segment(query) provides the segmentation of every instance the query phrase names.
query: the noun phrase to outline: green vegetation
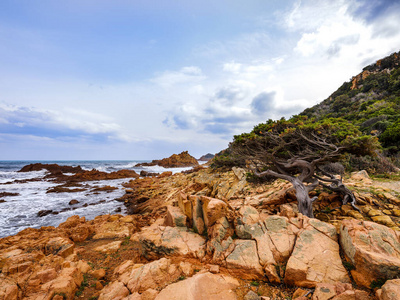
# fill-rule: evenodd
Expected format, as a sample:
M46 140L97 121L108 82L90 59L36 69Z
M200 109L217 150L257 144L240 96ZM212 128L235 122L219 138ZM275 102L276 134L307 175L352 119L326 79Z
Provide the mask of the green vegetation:
M380 278L379 279L372 281L371 285L370 283L370 288L373 289L379 289L385 284L386 280L387 279Z
M86 274L83 275L83 280L79 288L76 292L75 294L77 297L81 296L85 288L89 285L88 282L88 275Z
M121 245L124 246L129 245L130 241L130 236L128 236L124 238L124 240Z
M306 116L320 120L327 118L342 118L351 122L358 127L363 134L374 135L378 137L380 142L383 146L384 154L391 157L393 161L399 166L400 141L400 52L391 55L371 65L364 68L363 73L355 77L350 81L345 83L327 99L321 103L305 110L300 115Z
M365 67L362 73L345 83L327 99L320 103L287 120L283 118L276 121L272 120L256 125L250 133L245 133L235 136L228 148L217 155L214 160L213 167L221 167L244 166L248 165L249 154L265 151L267 155L256 157L257 163L269 159L273 156L275 160L289 160L296 156L306 157L303 148L307 139L327 142L340 148L340 155L334 157L333 161L340 161L348 172L363 169L372 174L382 174L396 171L396 166L400 168L400 52L391 55L369 66ZM308 148L309 154L314 158L326 154L326 150L315 145L313 154ZM256 182L260 179L249 173L246 177L251 181ZM298 139L302 134L306 139ZM271 168L266 164L265 169Z
M251 281L250 284L252 286L256 286L256 287L260 285L261 284L257 281Z
M375 150L379 149L380 147L377 137L363 134L356 125L342 118L327 118L319 120L311 119L306 116L295 116L288 120L283 118L277 121L269 120L265 123L258 124L250 133L245 133L235 136L233 141L225 152L214 159L214 167L229 167L234 165L245 166L248 162L250 156L254 157L258 162L262 162L267 166L272 164L271 158L282 161L291 159L295 156L301 157L308 160L317 159L326 155L330 162L336 160L345 154L355 156L375 156ZM256 180L253 176L249 174L248 178ZM334 151L336 155L331 155Z

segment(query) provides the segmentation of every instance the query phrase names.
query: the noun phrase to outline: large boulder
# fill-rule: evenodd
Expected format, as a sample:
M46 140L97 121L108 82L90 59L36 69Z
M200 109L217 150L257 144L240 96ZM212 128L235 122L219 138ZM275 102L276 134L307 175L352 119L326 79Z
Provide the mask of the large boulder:
M343 220L340 230L340 242L343 250L346 257L355 269L351 271L353 277L357 284L370 288L371 283L394 278L400 276L400 250L399 234L386 226L367 221L352 220Z
M182 227L186 227L187 217L182 211L179 207L176 207L168 205L167 208L167 214L166 216L164 225L167 226L173 227L177 226Z
M383 285L381 289L377 291L377 296L379 300L396 300L400 299L400 279L395 279L393 280L389 280Z
M131 236L134 230L134 228L133 224L124 222L117 219L117 220L106 222L95 227L95 234L93 237L93 239L116 238L122 238L126 237Z
M244 210L245 214L242 220L243 223L247 222L249 224L245 224L236 226L236 232L239 237L245 239L252 239L256 241L259 260L270 282L275 283L281 283L280 275L277 271L277 266L281 265L285 265L293 249L296 237L296 232L300 231L295 225L290 224L288 218L277 216L272 216L268 217L262 222L251 224L259 217L249 208Z
M137 292L141 293L148 289L162 288L171 283L177 280L181 274L180 269L176 265L172 264L170 259L164 258L160 259L144 265L138 268L127 268L127 272L120 275L119 280L125 284L131 293Z
M223 217L216 221L216 222L213 226L208 229L207 253L211 254L213 259L213 263L220 263L233 251L234 247L234 243L232 237L234 231L226 217Z
M227 214L228 209L228 205L223 201L218 199L202 196L201 197L204 223L206 228L208 228L214 225L216 221L223 217Z
M114 282L106 286L101 292L99 296L98 300L113 300L122 299L127 296L129 295L129 291L122 282L118 281L114 281Z
M339 245L337 241L337 236L335 226L313 219L305 219L306 224L297 237L295 246L286 266L285 283L292 285L311 288L315 287L317 283L325 282L330 283L338 282L349 283L350 279L342 263L339 253Z
M205 238L191 231L184 227L176 227L162 226L157 222L150 226L143 228L141 232L137 233L131 237L131 240L139 246L142 251L142 254L148 257L152 255L156 257L160 255L172 254L199 258L203 258L205 255L205 245L206 241Z
M255 279L264 277L264 272L262 266L260 265L256 242L251 240L235 240L235 247L233 251L226 259L227 267L231 273L240 278L247 279Z
M188 219L189 226L192 226L195 231L201 235L206 233L207 229L213 226L216 222L218 220L227 215L229 210L227 203L221 200L209 197L193 195L188 196L182 192L178 196L178 205L180 209L179 213L178 208L168 207L166 221L166 225L172 226L174 218L176 220L179 215L179 220L184 219L185 215Z
M73 299L76 291L81 284L83 280L83 276L79 269L75 268L64 268L61 272L57 278L46 283L41 286L41 290L47 294L47 295L64 294L67 300Z
M45 247L45 254L48 255L50 254L57 255L61 256L65 258L70 255L74 252L75 245L73 242L66 238L60 237L55 237L50 239L47 243Z
M234 278L224 275L215 275L208 272L205 273L201 273L182 281L170 285L165 288L156 296L155 300L198 300L202 299L213 300L234 300L238 299L237 295L235 294L234 289L239 286L239 282Z

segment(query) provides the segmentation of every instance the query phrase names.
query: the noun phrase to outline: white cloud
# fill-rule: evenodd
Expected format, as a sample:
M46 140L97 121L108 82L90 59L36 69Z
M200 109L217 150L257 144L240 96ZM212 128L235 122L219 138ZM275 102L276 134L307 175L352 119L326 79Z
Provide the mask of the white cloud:
M242 65L238 63L232 62L228 62L230 63L225 63L223 66L223 70L229 72L233 73L234 74L239 74L240 70L241 72L241 67Z
M393 51L398 50L400 35L398 28L400 28L400 20L398 17L399 7L393 10L369 23L358 15L363 6L369 4L358 1L310 1L304 2L298 1L293 10L287 13L285 26L301 35L294 50L304 56L317 58L320 57L337 58L346 65L354 65L356 61L360 63L368 59L372 62L376 59L388 54L388 51Z
M55 110L43 109L32 107L25 107L0 103L0 111L4 119L3 123L8 125L2 130L13 132L16 127L30 131L39 136L46 137L49 133L54 134L56 133L62 136L94 135L99 134L123 140L131 140L122 131L121 126L114 122L108 116L82 110L74 109Z
M151 82L155 83L165 88L172 87L179 84L197 84L207 78L203 74L201 68L194 66L182 67L179 71L166 71L162 73L151 79Z

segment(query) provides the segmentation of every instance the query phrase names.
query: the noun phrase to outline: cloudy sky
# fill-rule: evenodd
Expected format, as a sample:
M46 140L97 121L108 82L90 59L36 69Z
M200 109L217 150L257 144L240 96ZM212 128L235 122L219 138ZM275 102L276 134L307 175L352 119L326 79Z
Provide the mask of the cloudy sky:
M1 0L0 5L0 160L11 159L147 159L162 158L185 150L197 157L209 152L214 153L224 149L236 134L249 131L257 124L271 118L289 117L325 99L343 83L361 71L363 67L400 49L400 2L393 0L302 0L201 0L67 0L63 1L41 0Z

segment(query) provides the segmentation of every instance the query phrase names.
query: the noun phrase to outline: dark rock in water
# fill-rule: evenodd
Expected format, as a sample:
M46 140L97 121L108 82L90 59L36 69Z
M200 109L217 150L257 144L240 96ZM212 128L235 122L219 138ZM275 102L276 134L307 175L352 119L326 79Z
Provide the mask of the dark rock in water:
M54 215L58 215L60 213L56 211L54 211L50 214Z
M52 210L42 210L38 212L37 215L38 217L42 217L52 213L54 211Z
M98 192L100 191L107 192L112 192L114 190L118 189L117 187L109 186L105 186L101 187L97 187L92 190Z
M140 176L142 177L146 177L157 176L159 175L159 173L155 173L149 172L143 170L140 172Z
M140 176L133 170L128 170L124 169L114 172L109 173L100 171L94 169L90 171L85 171L81 173L78 173L74 175L70 176L66 179L69 182L73 182L101 180L109 180L127 178L136 178Z
M200 157L199 161L208 161L214 158L214 155L210 153L207 153L209 154L204 155L201 157Z
M79 166L75 167L69 166L60 166L57 164L50 164L34 163L36 164L32 164L24 166L19 172L24 172L39 171L45 169L54 175L65 173L80 173L85 171Z
M1 192L0 195L0 197L14 196L18 196L20 194L18 193L13 193L5 192Z
M74 199L70 201L69 204L70 205L78 204L80 202L78 200Z
M115 212L121 212L122 211L121 207L120 207L116 209Z
M80 192L85 191L85 189L79 188L72 189L61 186L57 186L48 190L46 193L67 193Z
M1 199L0 198L0 203L2 203L7 202L5 200Z
M151 166L158 165L166 168L187 167L195 166L199 165L198 161L186 151L183 152L179 154L174 154L168 158L166 158L159 160L154 160L150 163L143 163L136 165L139 166Z

